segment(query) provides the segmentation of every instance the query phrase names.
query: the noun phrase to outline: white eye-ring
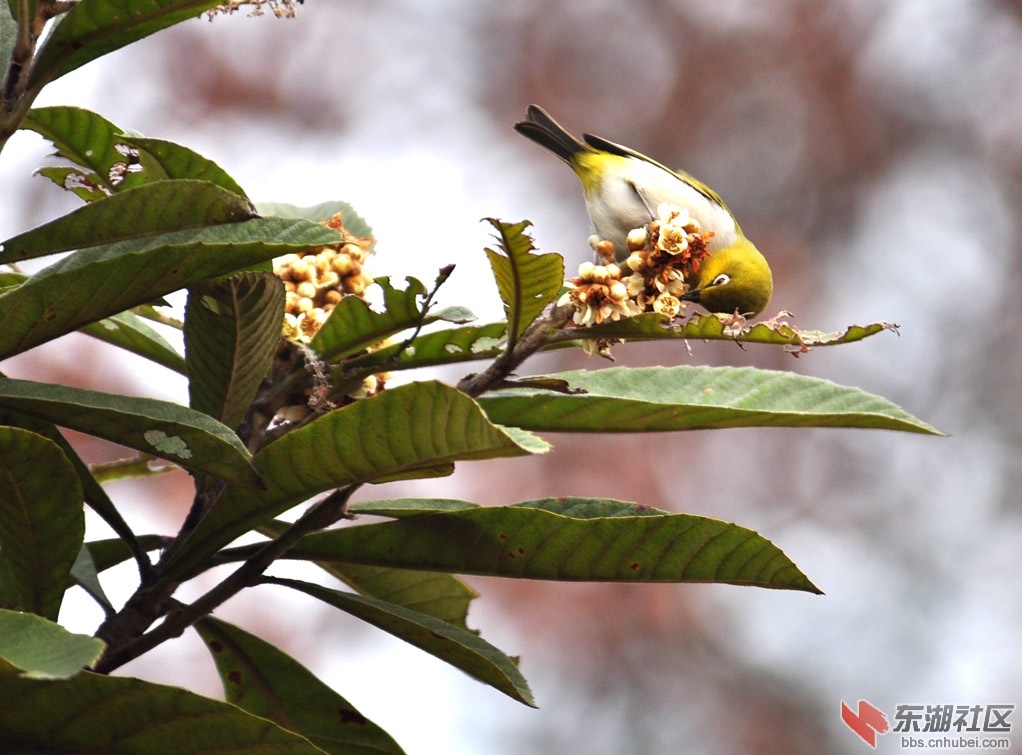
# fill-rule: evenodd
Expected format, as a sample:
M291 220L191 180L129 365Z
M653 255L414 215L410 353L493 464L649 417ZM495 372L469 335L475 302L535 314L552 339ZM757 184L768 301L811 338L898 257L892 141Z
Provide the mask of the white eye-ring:
M730 277L725 274L719 274L713 281L711 285L715 287L718 286L722 286L728 284L730 281Z

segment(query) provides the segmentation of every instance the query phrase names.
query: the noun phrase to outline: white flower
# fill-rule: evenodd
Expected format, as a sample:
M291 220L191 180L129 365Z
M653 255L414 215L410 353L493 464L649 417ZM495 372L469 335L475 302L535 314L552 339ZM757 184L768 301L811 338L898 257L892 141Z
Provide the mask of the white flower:
M683 274L678 270L674 268L670 268L663 272L654 279L654 284L658 291L677 296L685 292L685 284Z
M700 223L690 216L688 209L665 202L658 206L657 210L660 223L660 230L657 247L671 254L680 254L688 249L691 238L699 234L700 230Z
M683 227L670 225L665 224L661 226L657 243L657 247L673 255L679 254L685 251L689 247L688 234Z
M626 280L627 289L628 293L631 297L635 297L642 293L645 289L646 283L646 279L641 274L635 273Z
M694 225L697 230L699 224L692 220L687 209L668 202L662 202L657 209L658 218L662 225L669 225L683 227Z
M572 294L576 287L570 282L565 282L565 287L569 289L558 299L556 307L562 307L572 303L573 299Z
M378 387L378 378L374 375L370 375L364 379L361 386L347 395L356 400L366 398L375 394Z
M679 299L669 294L664 293L657 297L653 304L653 310L658 313L667 315L672 318L676 317L681 310L682 304Z

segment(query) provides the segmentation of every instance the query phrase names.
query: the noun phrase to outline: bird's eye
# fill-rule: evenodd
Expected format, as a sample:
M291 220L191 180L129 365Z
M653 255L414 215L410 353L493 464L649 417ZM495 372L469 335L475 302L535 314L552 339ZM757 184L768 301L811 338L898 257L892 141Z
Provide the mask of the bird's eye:
M713 281L711 285L715 287L725 285L730 282L730 277L725 274L719 274Z

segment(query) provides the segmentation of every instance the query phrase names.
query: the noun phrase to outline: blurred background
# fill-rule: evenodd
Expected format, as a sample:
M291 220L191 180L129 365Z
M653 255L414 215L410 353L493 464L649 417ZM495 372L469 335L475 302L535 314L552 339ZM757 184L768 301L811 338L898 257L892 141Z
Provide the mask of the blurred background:
M468 578L478 592L469 624L520 661L541 708L527 709L394 639L282 589L265 587L225 605L217 614L284 647L399 740L409 753L863 753L869 747L840 722L840 702L866 699L893 717L897 705L1022 704L1022 591L1018 588L1022 554L1022 338L1018 209L1022 200L1022 3L1005 0L644 0L640 2L461 0L308 2L293 21L236 16L185 23L69 75L45 92L39 103L90 107L122 127L188 145L223 165L254 199L306 204L347 200L374 226L378 242L372 273L432 281L441 265L458 264L438 301L470 306L484 321L501 317L482 247L490 242L483 216L531 220L538 247L564 253L570 270L589 256L589 227L576 178L563 164L511 131L529 103L540 103L572 131L596 133L699 176L721 194L773 267L777 291L766 315L790 309L801 328L832 330L883 319L901 324L901 332L794 358L776 348L709 343L618 346L618 365L736 364L813 374L882 395L951 435L946 439L876 431L759 429L646 436L550 436L556 450L542 458L460 465L453 478L364 488L359 497L443 496L496 505L556 494L611 497L739 522L777 543L826 594L818 596L726 586L559 584ZM85 337L70 337L4 363L6 374L187 401L185 384L157 366L133 362ZM76 207L76 200L30 172L48 161L49 145L21 133L0 158L7 199L0 205L0 237L6 238ZM139 531L173 532L191 500L188 476L109 486ZM125 668L125 672L219 696L219 681L202 645L191 633ZM578 353L541 357L525 365L530 373L607 365ZM79 595L67 601L61 620L79 631L93 631L101 616ZM117 459L125 450L76 436L87 462ZM1014 712L1013 752L1022 752L1021 713ZM899 751L898 733L880 738L878 752ZM108 592L125 599L131 569ZM107 536L93 521L89 536Z

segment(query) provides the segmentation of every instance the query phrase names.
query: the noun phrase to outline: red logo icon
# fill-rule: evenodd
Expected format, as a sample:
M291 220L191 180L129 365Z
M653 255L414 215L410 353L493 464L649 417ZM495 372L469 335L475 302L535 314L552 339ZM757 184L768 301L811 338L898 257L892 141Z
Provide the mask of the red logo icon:
M886 734L890 728L886 715L866 700L859 700L857 714L842 700L841 704L841 717L845 724L875 750L876 746L877 734Z

